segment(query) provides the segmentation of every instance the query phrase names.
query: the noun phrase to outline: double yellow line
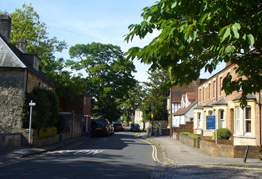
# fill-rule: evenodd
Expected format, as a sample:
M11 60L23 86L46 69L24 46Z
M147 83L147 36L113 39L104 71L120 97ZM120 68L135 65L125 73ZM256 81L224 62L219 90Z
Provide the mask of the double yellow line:
M157 154L157 147L153 144L143 139L139 139L151 145L153 150L152 152L152 156L153 160L159 163L163 163L158 159Z

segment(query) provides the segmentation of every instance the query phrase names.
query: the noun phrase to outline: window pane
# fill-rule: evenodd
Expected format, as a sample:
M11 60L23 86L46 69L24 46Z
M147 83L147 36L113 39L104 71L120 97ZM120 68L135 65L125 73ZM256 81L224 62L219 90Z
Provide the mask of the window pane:
M251 121L250 120L246 120L246 132L251 132Z
M245 110L246 114L245 112L245 118L247 119L251 119L251 107L246 107Z

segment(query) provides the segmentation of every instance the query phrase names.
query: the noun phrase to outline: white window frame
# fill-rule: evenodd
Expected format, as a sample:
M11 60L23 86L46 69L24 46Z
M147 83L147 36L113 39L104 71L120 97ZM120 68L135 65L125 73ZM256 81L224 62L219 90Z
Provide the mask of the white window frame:
M225 117L224 119L225 115L225 111L222 109L220 109L219 112L219 128L225 128ZM223 110L223 115L221 118L221 113Z
M236 134L240 134L240 122L241 110L239 106L237 106L236 109L236 127L235 125L236 129Z
M199 112L197 113L198 121L198 128L202 128L202 121L201 116L202 118L201 112Z
M244 109L244 134L247 135L251 135L252 132L252 110L251 106L246 106ZM250 118L251 119L247 119L246 116L246 109L249 108L250 108L250 113L251 111ZM250 128L251 131L249 132L246 131L246 126L247 128L246 123L248 121L250 121L251 129Z

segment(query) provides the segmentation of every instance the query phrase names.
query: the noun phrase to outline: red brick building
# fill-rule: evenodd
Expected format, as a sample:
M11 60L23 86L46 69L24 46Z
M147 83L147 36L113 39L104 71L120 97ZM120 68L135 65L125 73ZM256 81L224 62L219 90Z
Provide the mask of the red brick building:
M232 135L231 137L234 141L234 145L252 145L256 146L261 145L261 112L260 94L247 94L247 105L243 110L240 106L239 100L242 94L241 90L238 92L234 92L230 95L226 95L222 88L222 83L225 76L229 73L231 74L233 80L238 78L234 70L235 64L226 64L226 67L222 70L208 79L208 80L198 86L198 106L194 110L194 134L201 134L204 136L212 136L214 131L216 129L221 128L228 128ZM215 116L215 129L214 129L207 129L207 116Z

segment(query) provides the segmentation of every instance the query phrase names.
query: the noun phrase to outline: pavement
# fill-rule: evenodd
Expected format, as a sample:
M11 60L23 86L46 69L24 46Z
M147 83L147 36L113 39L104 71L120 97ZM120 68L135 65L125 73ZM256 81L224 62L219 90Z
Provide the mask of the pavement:
M194 148L186 145L174 139L169 136L146 136L146 132L141 132L138 136L143 139L157 145L163 154L161 158L163 161L157 166L162 168L166 168L165 173L169 173L172 174L173 167L184 166L198 165L207 166L227 166L236 167L253 168L262 169L262 162L258 159L252 159L247 157L246 162L243 162L243 158L236 158L216 157L210 156L200 151L200 149ZM20 158L47 152L48 151L53 151L73 144L88 139L91 135L86 135L70 139L69 139L56 143L47 146L36 148L22 148L24 147L16 148L0 148L0 165L5 164L9 162L14 161ZM156 176L152 178L157 178ZM172 166L169 165L172 164Z

